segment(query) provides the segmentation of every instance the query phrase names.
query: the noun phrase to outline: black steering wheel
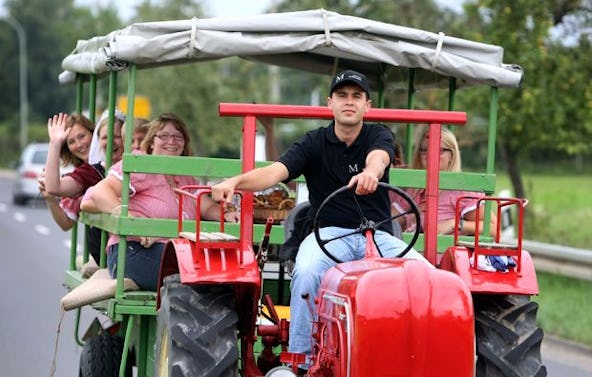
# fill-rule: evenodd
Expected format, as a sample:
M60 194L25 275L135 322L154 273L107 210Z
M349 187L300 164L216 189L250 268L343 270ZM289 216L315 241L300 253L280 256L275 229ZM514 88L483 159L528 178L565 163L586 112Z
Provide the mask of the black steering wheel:
M343 262L332 254L325 246L326 244L358 233L365 234L367 230L371 231L372 237L374 237L375 231L381 227L384 223L393 221L402 216L410 214L414 215L417 226L411 240L405 249L399 253L396 257L402 257L410 251L418 239L421 228L419 225L421 221L419 209L416 203L401 189L382 182L378 182L378 189L383 189L394 192L408 203L410 207L408 211L389 217L377 222L367 219L358 202L355 192L355 187L351 188L344 186L331 193L323 202L315 215L313 228L316 240L322 251L331 259L337 263ZM355 201L360 219L360 225L349 233L336 237L328 239L322 239L320 233L321 224L320 223L320 215L329 202L333 201L339 195L349 190L351 199ZM377 245L378 252L381 257L383 256Z

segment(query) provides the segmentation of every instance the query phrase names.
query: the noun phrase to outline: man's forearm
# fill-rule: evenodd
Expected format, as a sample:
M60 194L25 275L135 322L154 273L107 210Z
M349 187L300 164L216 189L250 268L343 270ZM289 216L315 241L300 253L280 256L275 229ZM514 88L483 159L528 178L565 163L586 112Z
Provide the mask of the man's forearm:
M366 165L365 170L370 173L374 175L380 180L384 174L385 169L390 165L390 161L388 161L388 155L385 151L379 150L374 150L368 154L366 161Z
M236 179L236 184L235 188L238 190L253 191L260 191L273 186L287 178L287 171L282 163L276 162L265 168L252 170L246 173L231 179Z

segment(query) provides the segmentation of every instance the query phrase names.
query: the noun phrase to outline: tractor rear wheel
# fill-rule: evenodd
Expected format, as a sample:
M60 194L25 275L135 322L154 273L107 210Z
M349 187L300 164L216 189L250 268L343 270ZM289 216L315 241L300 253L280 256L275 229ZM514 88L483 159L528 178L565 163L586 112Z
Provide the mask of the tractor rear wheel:
M542 377L547 376L546 367L542 364L540 349L543 336L543 332L536 324L536 317L538 309L538 304L530 300L530 296L520 295L511 295L507 296L495 295L474 295L476 344L477 350L476 377Z
M115 377L119 376L119 369L123 353L124 341L120 336L114 335L104 331L103 333L90 337L84 345L81 353L79 377ZM132 373L131 360L127 359L125 376L131 377Z
M158 330L155 351L155 355L157 376L186 377L230 377L236 375L238 358L237 325L238 317L234 307L234 295L232 287L224 285L207 285L189 286L181 284L179 275L172 275L165 278L161 292L161 304L157 314Z

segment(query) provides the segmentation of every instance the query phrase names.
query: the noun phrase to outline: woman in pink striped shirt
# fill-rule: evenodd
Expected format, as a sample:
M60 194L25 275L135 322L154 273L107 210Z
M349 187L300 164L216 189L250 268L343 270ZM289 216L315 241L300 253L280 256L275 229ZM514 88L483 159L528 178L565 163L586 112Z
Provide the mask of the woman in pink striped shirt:
M472 192L457 190L440 190L438 200L438 222L437 231L441 234L450 234L454 233L456 204L459 197L464 196L484 197L485 193ZM461 172L461 165L460 150L455 136L449 129L443 128L441 132L441 140L439 154L440 162L439 171ZM479 209L480 224L476 224L476 199L463 199L460 204L461 219L458 225L460 235L473 235L478 227L482 233L483 228L484 210L483 205ZM412 164L412 169L426 169L427 161L427 133L424 133L420 140L419 146L414 152ZM422 223L426 206L425 189L407 189L406 191L419 207ZM416 227L413 214L398 218L404 232L414 232ZM397 196L392 200L393 214L403 213L409 210L409 204ZM492 214L490 228L490 232L494 232L496 228L496 216Z
M128 216L154 218L177 218L178 198L173 189L178 187L199 184L194 177L158 174L132 173L130 177L130 194L128 206ZM161 256L167 239L163 238L128 236L127 241L125 276L135 281L141 290L156 290ZM185 156L192 155L189 136L186 126L182 120L173 114L162 114L150 122L147 134L142 144L142 149L148 154L175 156ZM84 211L119 214L120 210L123 177L121 160L111 168L106 178L87 192L81 206ZM119 236L111 235L108 242L108 251L107 264L112 277L116 276ZM220 205L207 197L202 198L200 211L202 218L212 220L220 219ZM186 218L192 218L195 211L195 203L186 199L184 206ZM235 222L239 219L237 212L226 212L225 221Z

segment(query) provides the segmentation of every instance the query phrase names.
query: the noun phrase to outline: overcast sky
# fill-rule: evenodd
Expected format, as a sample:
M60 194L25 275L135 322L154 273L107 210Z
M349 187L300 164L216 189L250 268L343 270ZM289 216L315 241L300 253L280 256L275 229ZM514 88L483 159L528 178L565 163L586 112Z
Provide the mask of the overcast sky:
M205 14L214 17L229 16L234 16L260 14L271 7L276 0L201 0ZM142 0L75 0L76 3L89 6L104 5L111 3L116 4L121 10L120 14L122 18L127 20L133 16L133 11L134 5L141 3ZM464 0L435 0L447 7L457 10ZM0 0L0 4L4 1ZM152 0L156 2L159 0Z
M233 16L259 14L263 13L266 8L273 3L273 0L202 0L201 2L205 13L209 16ZM141 3L143 0L74 0L78 4L85 5L90 7L94 6L105 5L111 3L115 4L121 10L120 14L122 18L127 20L133 16L134 12L134 6ZM154 4L159 0L153 0Z

